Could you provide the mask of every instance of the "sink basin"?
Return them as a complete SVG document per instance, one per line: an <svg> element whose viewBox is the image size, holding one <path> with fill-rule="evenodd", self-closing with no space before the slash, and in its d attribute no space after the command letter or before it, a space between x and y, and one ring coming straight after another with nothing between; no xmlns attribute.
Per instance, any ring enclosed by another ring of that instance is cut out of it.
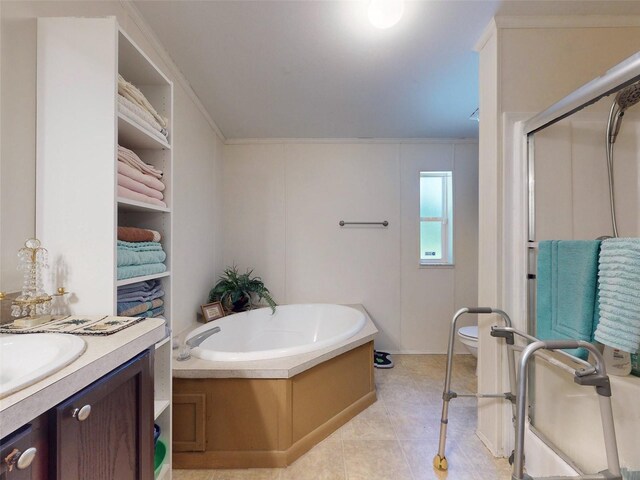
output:
<svg viewBox="0 0 640 480"><path fill-rule="evenodd" d="M82 354L86 348L85 340L73 335L53 333L43 333L39 334L12 334L0 336L0 399L28 386L50 375L68 365Z"/></svg>

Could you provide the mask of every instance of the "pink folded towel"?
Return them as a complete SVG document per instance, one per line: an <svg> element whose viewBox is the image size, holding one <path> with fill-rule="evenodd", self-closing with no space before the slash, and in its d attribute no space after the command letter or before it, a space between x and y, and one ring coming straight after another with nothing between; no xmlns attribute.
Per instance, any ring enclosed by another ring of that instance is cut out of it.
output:
<svg viewBox="0 0 640 480"><path fill-rule="evenodd" d="M151 175L158 179L162 178L163 172L151 165L147 164L141 160L137 154L133 151L119 145L118 146L118 160L119 160L138 170L143 173Z"/></svg>
<svg viewBox="0 0 640 480"><path fill-rule="evenodd" d="M136 192L120 185L118 185L117 189L119 198L121 197L141 202L159 206L166 207L166 203L161 200Z"/></svg>
<svg viewBox="0 0 640 480"><path fill-rule="evenodd" d="M135 180L122 174L118 173L118 185L122 186L131 190L148 196L159 200L163 200L163 194L159 191L151 188L142 183Z"/></svg>
<svg viewBox="0 0 640 480"><path fill-rule="evenodd" d="M164 183L152 176L143 173L121 161L119 159L117 168L118 173L128 177L141 183L153 189L160 191L164 191L165 187Z"/></svg>

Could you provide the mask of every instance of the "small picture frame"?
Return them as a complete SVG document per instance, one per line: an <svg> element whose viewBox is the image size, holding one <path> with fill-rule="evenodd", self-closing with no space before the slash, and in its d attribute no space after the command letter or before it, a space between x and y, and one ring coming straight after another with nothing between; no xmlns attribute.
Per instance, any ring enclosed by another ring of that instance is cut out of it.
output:
<svg viewBox="0 0 640 480"><path fill-rule="evenodd" d="M224 309L221 302L213 302L213 303L202 305L201 309L203 317L203 323L207 323L214 320L224 317L225 315Z"/></svg>

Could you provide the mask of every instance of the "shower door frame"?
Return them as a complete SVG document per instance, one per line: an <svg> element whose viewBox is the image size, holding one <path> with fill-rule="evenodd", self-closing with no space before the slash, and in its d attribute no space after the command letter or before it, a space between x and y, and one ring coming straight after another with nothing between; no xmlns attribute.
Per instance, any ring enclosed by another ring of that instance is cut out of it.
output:
<svg viewBox="0 0 640 480"><path fill-rule="evenodd" d="M523 135L522 140L526 148L527 194L527 308L527 333L536 336L536 270L537 254L535 193L535 133L540 131L556 123L610 95L627 86L640 80L640 51L612 68L603 75L584 85L550 107L532 117L523 124ZM535 428L535 366L529 369L528 388L528 415L531 422L532 432L575 469L580 470L562 451L546 438L544 434Z"/></svg>

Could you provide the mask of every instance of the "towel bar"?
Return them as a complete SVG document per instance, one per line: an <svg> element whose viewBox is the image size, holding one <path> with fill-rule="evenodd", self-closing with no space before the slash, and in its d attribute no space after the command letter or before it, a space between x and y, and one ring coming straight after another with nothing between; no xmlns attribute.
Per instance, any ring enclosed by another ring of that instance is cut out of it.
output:
<svg viewBox="0 0 640 480"><path fill-rule="evenodd" d="M386 221L378 222L346 222L342 220L339 222L339 226L352 225L380 225L386 227L389 225L389 222L385 220Z"/></svg>

